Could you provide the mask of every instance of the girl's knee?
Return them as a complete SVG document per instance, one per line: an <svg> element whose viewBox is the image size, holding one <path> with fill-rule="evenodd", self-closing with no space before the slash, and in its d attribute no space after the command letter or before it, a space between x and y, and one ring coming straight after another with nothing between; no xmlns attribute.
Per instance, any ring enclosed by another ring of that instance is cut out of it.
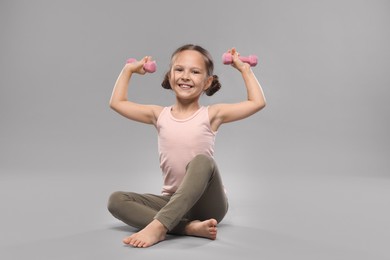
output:
<svg viewBox="0 0 390 260"><path fill-rule="evenodd" d="M214 167L214 159L211 157L207 155L203 154L198 154L192 159L190 163L200 164L203 165L207 165L211 167Z"/></svg>
<svg viewBox="0 0 390 260"><path fill-rule="evenodd" d="M207 155L201 154L199 154L194 157L187 166L186 171L187 169L187 171L191 169L197 172L214 175L214 173L216 170L216 166L215 162L213 158Z"/></svg>
<svg viewBox="0 0 390 260"><path fill-rule="evenodd" d="M120 205L123 200L123 192L119 191L115 191L117 192L112 193L109 198L108 201L107 207L110 213L111 212L113 215L117 211L120 206Z"/></svg>

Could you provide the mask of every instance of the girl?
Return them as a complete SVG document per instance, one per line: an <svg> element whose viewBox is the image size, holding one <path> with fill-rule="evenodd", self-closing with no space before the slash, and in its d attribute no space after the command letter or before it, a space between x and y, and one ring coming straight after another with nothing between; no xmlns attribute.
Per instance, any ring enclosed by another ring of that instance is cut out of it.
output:
<svg viewBox="0 0 390 260"><path fill-rule="evenodd" d="M172 89L176 97L176 101L172 106L166 107L139 104L129 101L127 97L128 84L133 73L144 75L143 65L152 59L148 56L137 62L125 64L116 82L110 102L110 107L120 114L132 120L154 125L158 132L158 145L162 172L164 181L161 195L143 194L138 194L130 192L115 192L109 197L108 208L113 216L129 225L140 229L140 231L124 239L123 243L136 247L149 247L165 239L166 233L195 236L216 239L217 233L216 225L223 219L228 209L228 204L224 189L218 169L213 157L215 135L222 124L245 118L262 109L266 103L261 87L249 65L240 61L238 52L234 48L228 51L233 55L233 66L241 73L247 90L247 100L234 104L217 104L206 107L199 105L199 98L205 92L209 97L221 88L217 75L213 75L213 61L209 52L197 45L184 45L176 50L171 57L170 69L166 74L162 86L167 89Z"/></svg>

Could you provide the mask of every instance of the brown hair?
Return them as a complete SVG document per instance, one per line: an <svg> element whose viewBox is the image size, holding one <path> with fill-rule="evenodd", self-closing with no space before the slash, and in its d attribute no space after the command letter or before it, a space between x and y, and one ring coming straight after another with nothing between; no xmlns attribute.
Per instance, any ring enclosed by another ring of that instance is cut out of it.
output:
<svg viewBox="0 0 390 260"><path fill-rule="evenodd" d="M207 75L213 77L213 80L210 86L205 92L207 96L211 96L221 88L221 83L220 85L219 79L217 75L213 75L214 65L213 59L208 51L199 45L187 44L180 47L172 54L171 59L172 60L175 56L177 54L183 51L187 50L191 50L198 51L204 58L205 63L207 71ZM172 89L170 84L169 81L169 77L170 71L168 71L165 75L163 82L161 84L163 88L168 89ZM170 64L171 68L172 64Z"/></svg>

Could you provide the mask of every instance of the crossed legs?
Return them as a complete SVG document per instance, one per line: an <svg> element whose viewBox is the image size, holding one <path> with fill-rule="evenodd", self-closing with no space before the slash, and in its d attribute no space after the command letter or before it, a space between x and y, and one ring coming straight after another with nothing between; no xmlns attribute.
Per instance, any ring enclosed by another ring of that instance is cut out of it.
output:
<svg viewBox="0 0 390 260"><path fill-rule="evenodd" d="M170 196L160 196L149 194L139 194L127 192L116 192L112 194L109 200L108 207L109 211L117 218L129 225L142 230L124 239L123 242L130 245L138 247L147 247L157 243L165 239L166 233L197 236L211 239L215 239L217 235L217 223L221 221L227 212L228 205L221 179L216 165L213 159L204 155L198 155L187 165L185 178L174 195Z"/></svg>

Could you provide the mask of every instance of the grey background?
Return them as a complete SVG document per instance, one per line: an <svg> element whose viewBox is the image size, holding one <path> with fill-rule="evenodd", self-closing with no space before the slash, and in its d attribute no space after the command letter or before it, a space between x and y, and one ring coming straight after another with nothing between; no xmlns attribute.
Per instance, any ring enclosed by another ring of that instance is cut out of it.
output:
<svg viewBox="0 0 390 260"><path fill-rule="evenodd" d="M390 238L389 119L390 1L369 1L203 1L5 1L0 1L0 180L0 255L2 259L129 259L167 257L175 259L188 258L254 259L258 257L272 259L389 259L388 244ZM223 87L214 97L201 97L204 105L219 102L236 102L245 99L245 90L239 72L221 63L221 55L229 48L236 47L242 55L258 54L260 62L254 70L265 91L268 105L263 111L243 121L222 126L217 136L216 159L223 176L231 204L229 214L219 227L219 236L216 241L187 237L172 237L148 250L139 250L121 246L121 238L135 231L115 220L106 210L106 200L111 192L118 190L159 193L162 180L158 163L156 131L153 127L125 120L109 109L108 104L113 86L126 58L150 55L158 61L157 73L134 77L130 93L137 102L169 105L174 102L174 94L159 87L173 50L185 43L201 44L213 54L216 65L215 73L220 76Z"/></svg>

